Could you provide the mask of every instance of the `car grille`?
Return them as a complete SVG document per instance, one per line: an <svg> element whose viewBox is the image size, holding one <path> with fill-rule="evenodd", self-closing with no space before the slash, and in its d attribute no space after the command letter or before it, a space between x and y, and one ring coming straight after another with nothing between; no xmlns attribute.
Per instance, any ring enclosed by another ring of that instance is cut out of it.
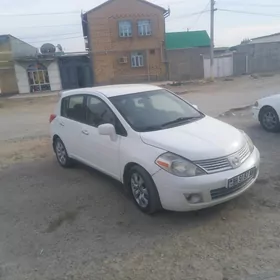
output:
<svg viewBox="0 0 280 280"><path fill-rule="evenodd" d="M194 161L195 164L206 171L208 173L213 173L220 172L228 170L233 169L233 168L229 160L229 157L238 157L240 161L240 163L242 163L250 156L250 152L248 144L246 143L242 148L233 154L230 155L226 157L224 157L213 159L204 160Z"/></svg>
<svg viewBox="0 0 280 280"><path fill-rule="evenodd" d="M248 144L246 143L244 147L242 148L236 153L233 155L239 156L240 162L243 163L250 155L250 149Z"/></svg>
<svg viewBox="0 0 280 280"><path fill-rule="evenodd" d="M212 200L218 199L232 194L243 188L251 182L253 181L257 173L257 169L254 170L254 175L247 180L238 184L231 188L222 187L222 188L211 190L210 192Z"/></svg>

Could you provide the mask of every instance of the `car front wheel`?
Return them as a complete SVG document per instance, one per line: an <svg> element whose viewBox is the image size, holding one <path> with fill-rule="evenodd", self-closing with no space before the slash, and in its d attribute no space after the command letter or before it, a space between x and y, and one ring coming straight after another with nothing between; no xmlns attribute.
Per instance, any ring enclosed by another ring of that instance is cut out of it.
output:
<svg viewBox="0 0 280 280"><path fill-rule="evenodd" d="M127 183L131 192L134 201L140 210L145 213L152 214L160 210L161 206L159 197L157 189L150 175L146 170L139 166L133 166L130 170L127 179Z"/></svg>
<svg viewBox="0 0 280 280"><path fill-rule="evenodd" d="M280 130L280 126L279 117L276 111L271 107L268 106L261 109L259 118L260 120L260 122L264 129L270 132L279 132Z"/></svg>

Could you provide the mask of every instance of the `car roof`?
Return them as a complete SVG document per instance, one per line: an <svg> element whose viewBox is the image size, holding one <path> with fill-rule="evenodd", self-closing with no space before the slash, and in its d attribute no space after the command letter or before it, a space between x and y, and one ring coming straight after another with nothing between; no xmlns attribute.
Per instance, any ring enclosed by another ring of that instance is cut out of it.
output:
<svg viewBox="0 0 280 280"><path fill-rule="evenodd" d="M149 91L157 90L161 89L160 87L152 85L144 84L128 84L124 85L113 85L103 86L88 88L77 89L64 91L61 92L61 96L64 97L73 95L78 94L89 94L100 93L109 98L111 97L124 95Z"/></svg>

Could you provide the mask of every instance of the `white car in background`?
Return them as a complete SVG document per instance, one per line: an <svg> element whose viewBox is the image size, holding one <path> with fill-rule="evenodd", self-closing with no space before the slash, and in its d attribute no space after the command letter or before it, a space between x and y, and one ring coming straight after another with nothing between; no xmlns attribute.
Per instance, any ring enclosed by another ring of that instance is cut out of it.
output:
<svg viewBox="0 0 280 280"><path fill-rule="evenodd" d="M244 192L254 183L258 176L260 156L259 152L245 132L239 130L225 123L205 115L186 101L170 91L155 86L139 85L117 85L66 91L62 93L54 114L50 116L51 137L54 150L59 164L63 167L69 167L76 160L97 169L123 183L125 187L130 193L140 210L146 213L152 213L162 208L175 211L187 211L201 209L231 200Z"/></svg>
<svg viewBox="0 0 280 280"><path fill-rule="evenodd" d="M269 96L258 100L254 105L252 109L254 117L254 118L260 122L264 129L270 132L279 132L280 130L280 123L279 119L280 113L280 94L276 94L276 95Z"/></svg>

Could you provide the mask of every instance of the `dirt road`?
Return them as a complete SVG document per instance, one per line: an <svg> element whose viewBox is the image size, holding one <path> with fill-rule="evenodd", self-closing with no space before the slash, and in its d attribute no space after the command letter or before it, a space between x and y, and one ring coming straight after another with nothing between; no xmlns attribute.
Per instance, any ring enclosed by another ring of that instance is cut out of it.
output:
<svg viewBox="0 0 280 280"><path fill-rule="evenodd" d="M42 102L36 101L19 106L13 103L0 110L0 123L5 115L6 124L5 129L9 136L3 136L1 125L0 158L2 169L0 176L0 279L7 280L49 280L72 279L78 280L105 279L139 280L150 279L192 279L207 280L244 279L249 275L274 271L280 268L279 232L280 226L279 204L280 199L279 184L280 157L279 146L280 134L270 134L263 131L259 125L252 120L249 111L241 111L234 115L230 115L220 118L247 132L252 138L261 153L262 160L260 177L254 187L237 199L214 208L192 213L181 213L163 212L151 217L140 213L122 191L121 185L96 171L80 165L71 170L64 170L58 166L51 150L43 123L43 119L47 119L54 100ZM29 124L18 133L14 133L13 129L25 118L31 120ZM209 104L208 111L214 111L213 104ZM13 111L18 116L11 117Z"/></svg>

